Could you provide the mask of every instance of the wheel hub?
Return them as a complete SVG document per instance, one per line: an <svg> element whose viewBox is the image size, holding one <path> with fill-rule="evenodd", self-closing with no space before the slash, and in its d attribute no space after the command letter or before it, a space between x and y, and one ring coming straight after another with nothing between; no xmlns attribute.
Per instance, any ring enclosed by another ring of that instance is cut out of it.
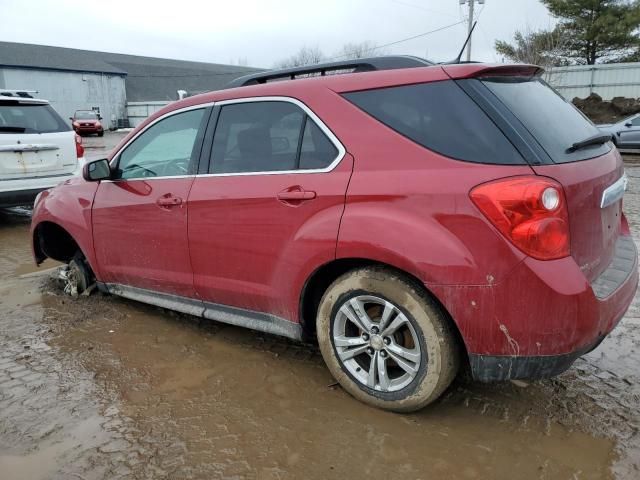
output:
<svg viewBox="0 0 640 480"><path fill-rule="evenodd" d="M333 342L339 360L344 368L361 384L371 389L383 392L393 392L403 389L416 378L422 359L421 349L417 333L412 323L398 306L382 298L371 295L361 295L347 300L341 305L333 319Z"/></svg>
<svg viewBox="0 0 640 480"><path fill-rule="evenodd" d="M383 337L379 335L372 335L370 341L370 345L374 350L379 351L383 349L385 345L384 344Z"/></svg>

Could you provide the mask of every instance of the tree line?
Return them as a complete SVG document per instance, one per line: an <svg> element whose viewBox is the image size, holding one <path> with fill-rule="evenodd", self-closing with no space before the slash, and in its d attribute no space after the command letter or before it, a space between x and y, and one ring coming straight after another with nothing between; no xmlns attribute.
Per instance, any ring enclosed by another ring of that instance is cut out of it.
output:
<svg viewBox="0 0 640 480"><path fill-rule="evenodd" d="M516 32L511 42L499 40L495 43L495 50L508 60L545 66L588 65L599 63L611 63L640 61L640 0L541 0L553 17L557 18L557 24L553 29L536 31L529 28Z"/></svg>

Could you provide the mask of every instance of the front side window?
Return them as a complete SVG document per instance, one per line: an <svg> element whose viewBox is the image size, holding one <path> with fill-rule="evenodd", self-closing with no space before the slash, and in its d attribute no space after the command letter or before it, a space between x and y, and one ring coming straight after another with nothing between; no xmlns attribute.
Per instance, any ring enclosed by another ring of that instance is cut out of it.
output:
<svg viewBox="0 0 640 480"><path fill-rule="evenodd" d="M119 178L126 179L180 176L188 174L196 146L196 139L202 123L205 109L197 109L173 115L162 120L151 126L133 141L120 155L118 166Z"/></svg>
<svg viewBox="0 0 640 480"><path fill-rule="evenodd" d="M262 101L226 105L221 108L213 142L210 173L252 173L325 168L337 158L338 150L311 118L299 107L289 102L275 101Z"/></svg>
<svg viewBox="0 0 640 480"><path fill-rule="evenodd" d="M640 126L640 116L636 116L638 117L633 118L631 122L633 126Z"/></svg>

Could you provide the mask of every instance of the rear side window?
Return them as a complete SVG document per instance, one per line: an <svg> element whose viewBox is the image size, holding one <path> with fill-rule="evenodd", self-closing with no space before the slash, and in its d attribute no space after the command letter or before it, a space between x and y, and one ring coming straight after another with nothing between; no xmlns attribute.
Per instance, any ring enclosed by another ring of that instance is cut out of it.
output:
<svg viewBox="0 0 640 480"><path fill-rule="evenodd" d="M534 137L555 163L562 163L583 160L603 155L610 151L610 145L606 143L587 147L573 152L567 151L573 144L599 134L599 130L575 107L547 85L544 81L536 77L497 77L483 80L483 84L513 113L523 125Z"/></svg>
<svg viewBox="0 0 640 480"><path fill-rule="evenodd" d="M303 109L292 103L279 101L262 101L222 105L214 136L210 172L215 173L253 173L327 168L337 157L339 151Z"/></svg>
<svg viewBox="0 0 640 480"><path fill-rule="evenodd" d="M15 100L0 100L0 134L5 133L25 133L29 134L46 133L52 133L70 131L71 129L54 110L49 104L37 104L21 103Z"/></svg>
<svg viewBox="0 0 640 480"><path fill-rule="evenodd" d="M413 141L431 150L452 158L472 162L490 164L525 164L524 159L506 137L478 106L452 80L422 84L378 89L343 94L345 98L384 124Z"/></svg>

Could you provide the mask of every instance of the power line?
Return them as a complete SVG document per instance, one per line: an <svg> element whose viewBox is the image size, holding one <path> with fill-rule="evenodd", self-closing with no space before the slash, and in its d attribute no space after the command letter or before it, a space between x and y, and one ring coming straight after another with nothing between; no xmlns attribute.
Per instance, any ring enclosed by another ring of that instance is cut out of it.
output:
<svg viewBox="0 0 640 480"><path fill-rule="evenodd" d="M266 70L260 69L261 70L256 69L254 70L248 69L241 71L235 71L215 73L209 73L205 74L201 73L188 74L168 75L140 75L132 74L126 76L129 78L178 78L201 77L210 77L232 75L243 75L262 72ZM453 27L465 23L465 19L461 21L451 24L429 31L409 37L381 45L377 45L365 51L370 52L402 43L427 36ZM329 60L333 60L349 56L351 54L342 54L326 59Z"/></svg>
<svg viewBox="0 0 640 480"><path fill-rule="evenodd" d="M402 43L419 38L448 29L466 22L463 20L458 22L441 27L437 29L426 32L410 37L399 40L385 44L375 46L371 48L366 50L366 52L371 52L379 49L388 47ZM343 54L329 58L331 60L349 56L349 54Z"/></svg>

